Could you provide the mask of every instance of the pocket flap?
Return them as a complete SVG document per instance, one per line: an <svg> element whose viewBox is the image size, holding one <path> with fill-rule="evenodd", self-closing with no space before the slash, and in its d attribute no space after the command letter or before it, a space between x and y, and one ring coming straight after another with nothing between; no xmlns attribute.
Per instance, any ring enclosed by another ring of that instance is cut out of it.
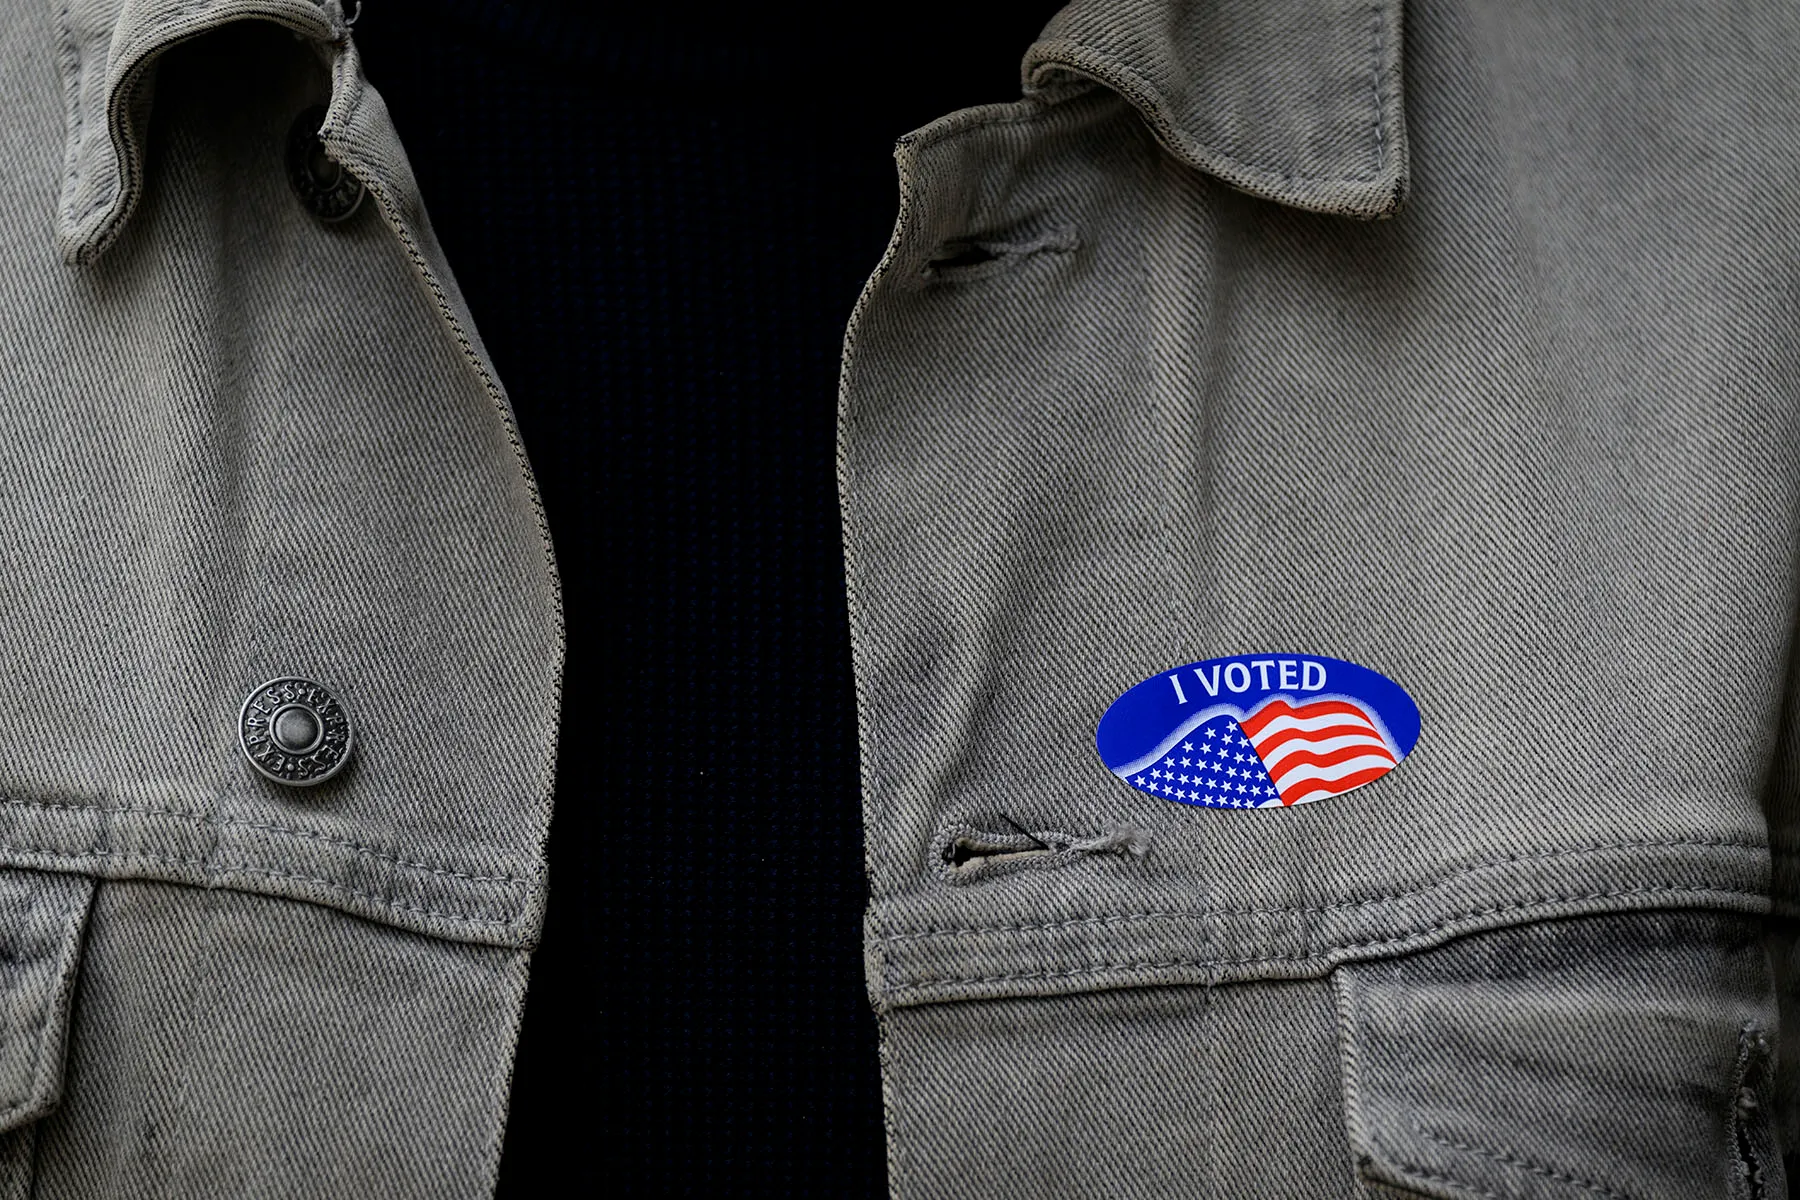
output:
<svg viewBox="0 0 1800 1200"><path fill-rule="evenodd" d="M60 1097L68 1020L94 881L86 876L0 869L0 1134L36 1120L52 1109Z"/></svg>
<svg viewBox="0 0 1800 1200"><path fill-rule="evenodd" d="M1482 934L1407 958L1349 965L1336 972L1344 1044L1347 1123L1358 1174L1370 1194L1467 1198L1504 1196L1528 1200L1740 1200L1780 1195L1781 1162L1769 1152L1765 1128L1773 1100L1767 1079L1776 1015L1759 919L1700 912L1646 912L1550 921Z"/></svg>

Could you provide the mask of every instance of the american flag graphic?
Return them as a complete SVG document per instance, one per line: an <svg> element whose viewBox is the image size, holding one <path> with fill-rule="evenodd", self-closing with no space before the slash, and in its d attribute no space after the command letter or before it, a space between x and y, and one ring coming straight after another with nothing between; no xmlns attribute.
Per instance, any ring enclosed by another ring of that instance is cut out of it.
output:
<svg viewBox="0 0 1800 1200"><path fill-rule="evenodd" d="M1133 776L1130 781L1142 790L1186 804L1235 808L1253 808L1280 804L1279 791L1237 722L1231 715L1218 715L1195 728L1177 744L1169 746L1164 758Z"/></svg>
<svg viewBox="0 0 1800 1200"><path fill-rule="evenodd" d="M1109 706L1095 726L1095 747L1108 770L1142 792L1180 804L1216 808L1283 808L1341 795L1378 780L1397 767L1418 742L1422 715L1412 697L1395 680L1351 661L1308 654L1235 655L1169 668L1129 688Z"/></svg>
<svg viewBox="0 0 1800 1200"><path fill-rule="evenodd" d="M1296 704L1291 697L1279 695L1268 699L1240 721L1241 729L1265 768L1283 806L1337 795L1377 779L1395 767L1400 757L1375 719L1356 701L1339 695Z"/></svg>

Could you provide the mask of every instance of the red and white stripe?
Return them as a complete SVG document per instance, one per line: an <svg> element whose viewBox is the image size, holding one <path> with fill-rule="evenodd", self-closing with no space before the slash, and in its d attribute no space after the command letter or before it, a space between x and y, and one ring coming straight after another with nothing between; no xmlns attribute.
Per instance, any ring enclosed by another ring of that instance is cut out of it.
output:
<svg viewBox="0 0 1800 1200"><path fill-rule="evenodd" d="M1269 772L1283 806L1340 794L1380 777L1397 765L1398 758L1377 724L1360 705L1339 696L1294 706L1286 696L1273 697L1240 722L1243 730Z"/></svg>

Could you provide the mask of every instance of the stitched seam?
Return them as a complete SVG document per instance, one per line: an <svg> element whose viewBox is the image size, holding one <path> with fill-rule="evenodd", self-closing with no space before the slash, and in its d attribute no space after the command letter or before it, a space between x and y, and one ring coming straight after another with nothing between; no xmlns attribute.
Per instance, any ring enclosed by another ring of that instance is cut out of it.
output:
<svg viewBox="0 0 1800 1200"><path fill-rule="evenodd" d="M1494 1162L1519 1169L1544 1178L1577 1186L1607 1200L1634 1200L1631 1196L1616 1191L1582 1177L1552 1169L1507 1152L1444 1137L1424 1128L1415 1121L1411 1125L1416 1133L1442 1146L1471 1153Z"/></svg>
<svg viewBox="0 0 1800 1200"><path fill-rule="evenodd" d="M199 867L209 881L221 876L240 874L321 885L337 896L370 901L390 910L449 920L469 925L509 927L519 924L521 917L494 918L448 909L441 910L406 904L394 898L357 890L332 879L233 863L216 863L210 856L198 858L144 852L70 851L55 847L36 846L29 843L0 841L0 850L46 855L60 861L100 861L115 860L127 863L151 863Z"/></svg>
<svg viewBox="0 0 1800 1200"><path fill-rule="evenodd" d="M47 1035L52 1020L66 1012L69 958L78 952L91 895L91 887L82 903L80 918L72 931L67 928L69 911L58 904L55 916L60 925L52 953L41 953L31 956L39 961L50 960L56 970L37 1018L30 1028L30 1035L36 1039L36 1057L32 1069L30 1093L14 1103L0 1109L0 1118L10 1118L13 1114L44 1105L46 1093L55 1090L50 1083L53 1071L51 1038ZM32 887L27 903L30 918L36 920L46 888ZM56 1039L56 1050L61 1050L61 1039Z"/></svg>
<svg viewBox="0 0 1800 1200"><path fill-rule="evenodd" d="M1753 1021L1740 1026L1738 1052L1734 1063L1732 1093L1738 1100L1730 1105L1727 1129L1733 1164L1737 1169L1745 1197L1762 1197L1767 1191L1765 1150L1759 1143L1765 1116L1753 1114L1742 1105L1743 1091L1752 1086L1753 1074L1765 1077L1771 1065L1769 1050L1762 1031ZM1769 1100L1765 1094L1754 1109L1763 1109Z"/></svg>
<svg viewBox="0 0 1800 1200"><path fill-rule="evenodd" d="M42 1097L37 1094L44 1070L50 1039L46 1036L54 1005L53 997L52 1002L42 1005L38 1018L29 1026L28 1034L37 1040L37 1056L33 1066L32 1093L18 1101L0 1108L0 1117L9 1117L16 1113L28 1110L42 1102Z"/></svg>
<svg viewBox="0 0 1800 1200"><path fill-rule="evenodd" d="M1027 97L1018 102L988 106L1001 111L943 129L932 129L921 135L907 135L897 140L896 147L921 150L952 142L966 135L989 129L1031 125L1050 118L1051 107L1032 97ZM963 116L972 109L939 119L944 121Z"/></svg>
<svg viewBox="0 0 1800 1200"><path fill-rule="evenodd" d="M553 543L540 490L503 389L484 364L451 304L429 261L415 240L401 210L383 180L371 179L364 182L407 253L452 336L486 392L514 455L516 468L527 491L539 535L543 563L549 587L556 646L555 670L551 688L551 716L561 713L567 656L567 633L563 591ZM554 804L558 742L554 734L547 743L544 770L548 784L537 804L547 813ZM328 141L342 141L341 137L332 137Z"/></svg>
<svg viewBox="0 0 1800 1200"><path fill-rule="evenodd" d="M425 871L441 877L480 883L501 883L531 891L535 886L535 880L507 875L489 876L458 871L439 864L412 860L368 846L356 841L322 833L273 824L179 809L150 806L65 804L23 800L15 798L0 798L0 808L9 807L46 811L146 815L179 818L207 824L283 834L324 843L353 851L359 855L396 865Z"/></svg>
<svg viewBox="0 0 1800 1200"><path fill-rule="evenodd" d="M880 940L890 943L997 933L1045 932L1090 926L1173 919L1201 919L1219 916L1329 914L1404 900L1441 889L1458 880L1493 867L1567 857L1615 849L1695 846L1728 848L1767 849L1761 842L1724 839L1670 839L1607 842L1565 849L1513 855L1477 862L1437 881L1414 888L1332 905L1308 906L1219 907L1191 910L1150 910L1035 924L941 927L882 935Z"/></svg>
<svg viewBox="0 0 1800 1200"><path fill-rule="evenodd" d="M1373 168L1369 174L1357 178L1370 181L1379 178L1385 159L1386 150L1383 116L1383 101L1381 61L1381 29L1383 12L1379 5L1372 5L1370 9L1371 21L1371 93L1373 110L1374 156Z"/></svg>
<svg viewBox="0 0 1800 1200"><path fill-rule="evenodd" d="M63 60L69 124L62 198L59 207L64 218L73 221L73 200L81 179L83 158L82 150L85 133L85 111L81 94L85 60L69 19L70 3L65 0L58 8L58 30L64 49Z"/></svg>
<svg viewBox="0 0 1800 1200"><path fill-rule="evenodd" d="M39 1059L34 1069L33 1086L39 1090L39 1099L53 1098L58 1090L62 1065L60 1059L67 1037L67 1026L94 890L92 880L81 880L76 886L80 899L74 910L59 903L56 908L60 936L52 959L53 973L39 1026ZM34 909L49 888L32 888ZM54 1039L49 1036L52 1021L60 1026Z"/></svg>
<svg viewBox="0 0 1800 1200"><path fill-rule="evenodd" d="M1426 1169L1408 1162L1388 1151L1392 1163L1415 1178L1434 1183L1446 1184L1481 1197L1485 1200L1507 1200L1507 1198L1460 1179Z"/></svg>
<svg viewBox="0 0 1800 1200"><path fill-rule="evenodd" d="M32 1069L30 1093L19 1100L0 1109L0 1116L9 1118L14 1114L28 1109L42 1100L38 1092L44 1077L47 1053L47 1032L55 1000L55 989L51 989L47 1003L41 1005L36 1019L28 1028L28 1035L35 1039L36 1053ZM28 902L28 917L37 917L39 890L34 888ZM63 949L60 937L57 948L59 952Z"/></svg>
<svg viewBox="0 0 1800 1200"><path fill-rule="evenodd" d="M1010 973L984 976L948 976L917 979L894 990L905 991L946 984L977 984L1056 979L1115 973L1134 973L1196 967L1216 967L1304 961L1339 951L1373 949L1401 945L1443 930L1467 920L1550 905L1639 896L1671 896L1697 894L1763 896L1756 890L1708 886L1660 886L1574 894L1553 894L1519 902L1463 912L1399 935L1356 942L1330 943L1309 951L1230 958L1179 958L1142 962L1119 962L1059 971Z"/></svg>

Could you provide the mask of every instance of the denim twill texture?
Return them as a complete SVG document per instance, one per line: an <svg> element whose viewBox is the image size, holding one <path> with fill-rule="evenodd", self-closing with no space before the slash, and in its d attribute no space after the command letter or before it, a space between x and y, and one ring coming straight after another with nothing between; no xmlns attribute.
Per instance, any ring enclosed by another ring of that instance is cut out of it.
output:
<svg viewBox="0 0 1800 1200"><path fill-rule="evenodd" d="M1737 921L1791 908L1795 789L1788 691L1800 450L1800 12L1779 3L1715 10L1551 3L1321 3L1073 4L1027 54L1023 101L952 114L899 143L902 216L849 331L843 381L840 466L861 719L869 877L868 984L884 1024L894 1194L1031 1194L1022 1177L1085 1195L1542 1195L1777 1195L1782 1183L1758 1131L1736 1135L1739 1056L1771 1054L1778 987ZM1346 796L1286 811L1218 812L1155 801L1110 777L1092 747L1097 719L1122 690L1169 667L1213 656L1279 648L1352 659L1401 681L1424 714L1420 745L1394 774ZM1412 990L1446 993L1428 1072L1463 1054L1497 1071L1475 1116L1411 1128L1388 1115L1434 1099L1384 1042ZM1518 926L1570 918L1562 953L1599 957L1604 973L1564 982L1555 954L1515 960L1539 1020L1494 1026L1484 1047L1455 1030L1489 1004L1465 968ZM1337 1088L1248 1067L1246 1098L1274 1133L1317 1149L1243 1175L1259 1144L1211 1093L1176 1112L1146 1098L1239 1070L1248 1038L1285 1064L1320 1053ZM1541 1055L1637 1082L1598 1090L1676 1148L1625 1172L1610 1127L1552 1116L1560 1076L1502 1067ZM1653 1029L1588 1021L1644 1002L1682 1026L1665 1054ZM1417 966L1380 985L1403 999L1358 1007L1372 965L1403 956ZM1091 1130L1118 1169L1085 1175ZM1224 1131L1201 1147L1170 1132L1175 1121ZM1666 1084L1692 1103L1675 1115L1648 1099ZM1039 1150L1036 1177L999 1171Z"/></svg>
<svg viewBox="0 0 1800 1200"><path fill-rule="evenodd" d="M404 156L334 7L293 3L115 4L14 16L7 80L14 174L5 197L19 249L5 315L11 369L45 394L9 409L12 571L0 586L22 685L0 698L0 717L24 751L8 757L0 829L20 864L236 885L329 903L421 931L519 946L541 919L536 857L548 813L560 636L554 576L534 494L508 413L427 225ZM314 677L341 696L357 720L358 752L344 785L299 807L291 791L246 773L227 730L251 687L290 672ZM194 97L188 125L164 110L170 158L157 164L148 144L159 52L240 18L310 51L281 61L285 95ZM324 232L295 202L279 169L286 132L302 101L330 104L322 131L330 149L369 186L375 219ZM119 722L119 705L148 695L175 709L172 719ZM87 268L71 271L40 247L50 213L63 257Z"/></svg>
<svg viewBox="0 0 1800 1200"><path fill-rule="evenodd" d="M1776 1023L1758 926L1737 915L1693 912L1619 915L1534 923L1472 936L1426 952L1340 967L1333 978L1241 985L1098 990L1052 999L1022 997L897 1009L885 1024L891 1183L898 1196L1304 1197L1313 1200L1382 1196L1612 1198L1782 1195L1770 1071Z"/></svg>
<svg viewBox="0 0 1800 1200"><path fill-rule="evenodd" d="M534 487L502 393L433 237L405 157L335 0L82 0L9 6L0 16L0 236L9 266L0 276L0 538L7 683L0 700L0 943L7 1040L0 1069L0 1196L476 1196L492 1191L528 955L540 925L562 649L559 586ZM263 680L296 673L322 682L355 720L356 756L336 780L302 792L262 779L237 748L238 705ZM283 156L293 121L320 104L327 150L369 189L358 215L328 228L290 190Z"/></svg>

